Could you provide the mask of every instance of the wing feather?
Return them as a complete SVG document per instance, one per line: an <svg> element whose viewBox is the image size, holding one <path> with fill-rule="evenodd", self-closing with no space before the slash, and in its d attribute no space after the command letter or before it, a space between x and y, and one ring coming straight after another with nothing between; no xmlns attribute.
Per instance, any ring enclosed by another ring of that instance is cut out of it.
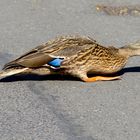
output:
<svg viewBox="0 0 140 140"><path fill-rule="evenodd" d="M30 67L34 68L39 67L43 65L48 64L48 63L56 58L63 58L70 57L74 55L78 52L82 50L83 50L90 45L96 44L95 43L96 41L92 39L87 37L73 36L62 36L62 37L54 39L55 40L49 41L46 44L42 45L39 46L26 53L20 57L13 61L12 61L5 65L3 69L8 69L8 68L21 66L22 67Z"/></svg>

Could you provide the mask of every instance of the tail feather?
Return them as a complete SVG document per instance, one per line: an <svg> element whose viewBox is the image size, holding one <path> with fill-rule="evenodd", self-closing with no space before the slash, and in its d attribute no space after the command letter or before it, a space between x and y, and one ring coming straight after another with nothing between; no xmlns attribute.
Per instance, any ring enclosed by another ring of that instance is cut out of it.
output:
<svg viewBox="0 0 140 140"><path fill-rule="evenodd" d="M13 61L11 62L10 62L4 65L3 69L1 70L5 70L10 69L16 67L16 68L19 67L23 68L24 67L18 64L14 61Z"/></svg>
<svg viewBox="0 0 140 140"><path fill-rule="evenodd" d="M28 70L30 68L23 68L21 69L14 69L2 70L0 73L0 79L2 79L6 77L18 74L22 73Z"/></svg>

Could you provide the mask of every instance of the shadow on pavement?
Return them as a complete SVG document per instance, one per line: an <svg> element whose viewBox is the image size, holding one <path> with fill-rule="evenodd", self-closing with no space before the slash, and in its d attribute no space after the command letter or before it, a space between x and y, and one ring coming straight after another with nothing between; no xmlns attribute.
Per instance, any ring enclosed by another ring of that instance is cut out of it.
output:
<svg viewBox="0 0 140 140"><path fill-rule="evenodd" d="M7 82L22 81L39 81L52 80L67 81L75 81L79 79L74 77L67 75L69 76L55 75L46 75L42 76L33 74L29 74L27 75L16 75L7 77L0 80L0 82Z"/></svg>
<svg viewBox="0 0 140 140"><path fill-rule="evenodd" d="M27 75L18 75L7 77L3 79L0 80L0 82L7 82L22 81L38 81L53 80L68 81L76 81L78 80L79 82L79 79L68 75L69 76L59 75L48 75L42 76L31 74ZM140 67L127 67L129 68L125 68L118 72L114 74L108 75L109 76L117 76L121 75L120 76L126 73L135 72L140 72ZM96 76L94 75L90 75L90 77L92 76Z"/></svg>

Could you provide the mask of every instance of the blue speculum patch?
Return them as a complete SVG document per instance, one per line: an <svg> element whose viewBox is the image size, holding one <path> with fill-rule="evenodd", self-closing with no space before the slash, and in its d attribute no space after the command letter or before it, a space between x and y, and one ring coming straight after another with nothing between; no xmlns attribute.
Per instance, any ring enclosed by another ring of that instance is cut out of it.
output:
<svg viewBox="0 0 140 140"><path fill-rule="evenodd" d="M55 59L49 62L48 64L54 67L60 67L61 65L62 60L63 62L63 58L55 58Z"/></svg>

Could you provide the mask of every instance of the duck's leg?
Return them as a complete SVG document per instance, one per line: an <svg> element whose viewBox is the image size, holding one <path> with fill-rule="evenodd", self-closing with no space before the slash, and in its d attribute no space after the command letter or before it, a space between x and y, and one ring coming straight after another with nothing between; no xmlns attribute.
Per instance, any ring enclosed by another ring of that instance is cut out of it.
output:
<svg viewBox="0 0 140 140"><path fill-rule="evenodd" d="M122 78L119 76L110 77L101 76L97 76L93 77L87 78L89 77L81 79L86 82L90 82L101 81L105 81L116 80Z"/></svg>
<svg viewBox="0 0 140 140"><path fill-rule="evenodd" d="M85 82L89 82L102 81L108 81L120 79L122 78L119 76L110 77L104 76L98 76L92 77L88 77L87 74L81 74L81 72L78 76L81 80Z"/></svg>

